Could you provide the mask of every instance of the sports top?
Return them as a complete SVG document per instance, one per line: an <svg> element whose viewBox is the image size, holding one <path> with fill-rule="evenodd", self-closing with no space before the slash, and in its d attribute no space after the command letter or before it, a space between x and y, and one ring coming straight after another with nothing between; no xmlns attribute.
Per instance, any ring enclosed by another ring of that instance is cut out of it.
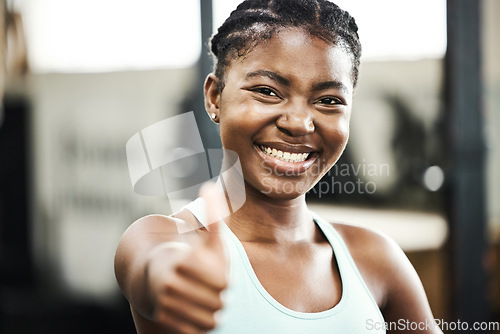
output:
<svg viewBox="0 0 500 334"><path fill-rule="evenodd" d="M267 333L306 334L334 333L357 334L368 333L372 334L387 333L384 329L384 319L377 305L360 274L342 238L332 225L312 212L315 223L321 230L331 245L337 262L342 284L342 294L340 302L329 310L313 313L305 313L292 310L282 305L271 296L261 284L252 267L243 245L226 224L221 224L222 239L224 243L229 265L229 286L224 292L224 306L221 312L218 327L210 334L242 334ZM205 226L204 210L202 201L194 201L183 208L189 210Z"/></svg>

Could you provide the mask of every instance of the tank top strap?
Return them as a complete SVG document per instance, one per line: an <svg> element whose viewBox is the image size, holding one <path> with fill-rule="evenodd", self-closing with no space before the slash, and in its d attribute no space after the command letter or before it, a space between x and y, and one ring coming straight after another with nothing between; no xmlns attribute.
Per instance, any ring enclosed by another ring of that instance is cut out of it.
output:
<svg viewBox="0 0 500 334"><path fill-rule="evenodd" d="M199 197L194 200L195 201L190 202L182 207L181 210L186 210L190 211L192 215L196 218L201 225L206 227L206 205L204 200L200 197Z"/></svg>
<svg viewBox="0 0 500 334"><path fill-rule="evenodd" d="M352 297L357 298L361 293L365 295L377 311L378 318L383 320L383 316L379 308L357 266L344 240L340 234L331 223L327 221L316 213L311 211L314 220L331 244L335 254L344 288L349 290L344 292ZM343 284L346 282L351 282L355 284Z"/></svg>

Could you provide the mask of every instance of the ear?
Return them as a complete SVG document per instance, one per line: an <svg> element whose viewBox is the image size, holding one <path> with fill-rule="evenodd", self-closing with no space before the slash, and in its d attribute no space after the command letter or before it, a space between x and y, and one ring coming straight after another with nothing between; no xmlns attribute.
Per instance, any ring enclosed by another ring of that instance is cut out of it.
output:
<svg viewBox="0 0 500 334"><path fill-rule="evenodd" d="M214 73L210 73L207 77L204 84L204 88L205 108L209 116L214 122L218 122L220 109L220 99L221 95L217 88L217 84L218 80ZM215 115L215 118L212 116Z"/></svg>

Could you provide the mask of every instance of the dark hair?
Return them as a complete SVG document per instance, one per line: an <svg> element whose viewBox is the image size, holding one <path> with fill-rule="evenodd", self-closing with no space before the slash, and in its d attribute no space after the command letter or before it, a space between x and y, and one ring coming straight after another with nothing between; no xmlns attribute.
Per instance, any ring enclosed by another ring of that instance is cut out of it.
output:
<svg viewBox="0 0 500 334"><path fill-rule="evenodd" d="M222 25L211 39L210 46L214 60L214 71L219 80L218 89L222 91L224 84L224 73L231 60L236 57L240 57L246 54L261 41L270 39L275 32L286 27L298 27L304 29L309 33L330 43L344 47L352 56L352 80L355 87L357 82L361 51L361 46L357 32L358 28L353 17L347 12L341 9L335 4L326 0L246 0L239 5Z"/></svg>

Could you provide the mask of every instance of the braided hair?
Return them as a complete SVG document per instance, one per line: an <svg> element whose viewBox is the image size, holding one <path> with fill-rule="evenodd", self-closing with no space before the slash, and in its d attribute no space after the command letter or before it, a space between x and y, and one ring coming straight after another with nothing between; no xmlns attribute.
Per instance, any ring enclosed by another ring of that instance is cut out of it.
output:
<svg viewBox="0 0 500 334"><path fill-rule="evenodd" d="M230 15L211 39L210 46L213 57L215 74L218 79L218 88L220 92L224 87L224 74L232 59L246 55L260 42L270 39L278 30L289 27L297 27L303 29L311 35L319 38L329 43L343 47L352 57L352 70L351 75L354 86L356 86L361 54L361 46L357 32L358 28L353 17L347 12L341 9L335 4L326 0L244 0Z"/></svg>

